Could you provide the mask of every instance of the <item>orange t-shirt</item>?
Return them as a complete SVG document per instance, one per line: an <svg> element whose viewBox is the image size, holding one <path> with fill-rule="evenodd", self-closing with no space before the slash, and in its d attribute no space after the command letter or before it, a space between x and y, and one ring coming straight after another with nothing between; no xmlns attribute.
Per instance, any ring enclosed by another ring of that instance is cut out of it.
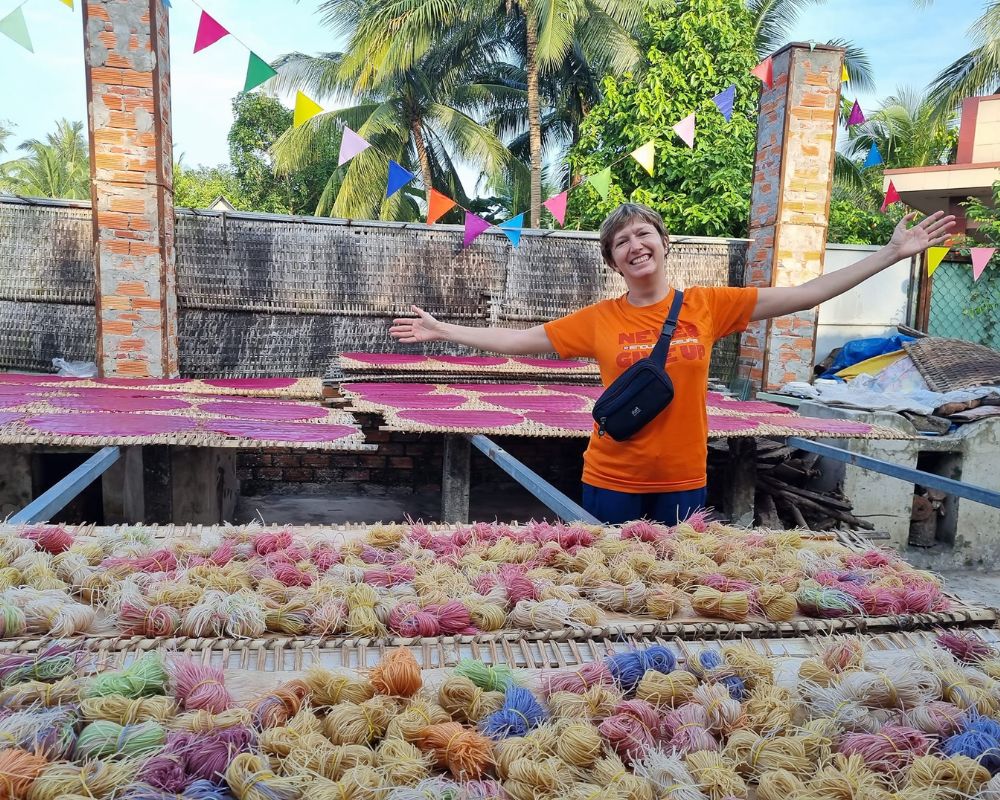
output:
<svg viewBox="0 0 1000 800"><path fill-rule="evenodd" d="M682 491L702 488L707 483L707 388L711 348L717 339L746 328L757 299L756 288L696 287L687 288L667 359L667 371L676 392L670 405L628 441L619 442L607 435L598 437L596 424L584 457L583 481L592 486L630 493L652 493ZM585 357L597 360L604 386L608 386L635 361L650 354L661 332L673 295L673 289L664 300L650 306L635 307L624 296L599 302L543 325L552 345L562 358Z"/></svg>

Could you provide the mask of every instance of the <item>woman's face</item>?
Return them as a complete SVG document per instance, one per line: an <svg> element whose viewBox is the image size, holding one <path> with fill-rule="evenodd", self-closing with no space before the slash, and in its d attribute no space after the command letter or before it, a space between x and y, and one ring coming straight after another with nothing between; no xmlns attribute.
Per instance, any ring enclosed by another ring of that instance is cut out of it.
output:
<svg viewBox="0 0 1000 800"><path fill-rule="evenodd" d="M629 282L663 273L667 243L652 223L637 220L627 224L614 234L611 243L611 254L615 269Z"/></svg>

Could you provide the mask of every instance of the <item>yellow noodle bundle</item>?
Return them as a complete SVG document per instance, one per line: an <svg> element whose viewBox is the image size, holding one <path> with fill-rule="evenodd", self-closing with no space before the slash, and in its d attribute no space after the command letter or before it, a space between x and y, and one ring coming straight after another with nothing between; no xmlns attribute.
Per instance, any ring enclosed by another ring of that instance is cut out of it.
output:
<svg viewBox="0 0 1000 800"><path fill-rule="evenodd" d="M648 670L643 676L636 689L637 697L659 707L675 707L690 700L698 684L698 679L690 673L685 671L676 671L664 674L653 670Z"/></svg>

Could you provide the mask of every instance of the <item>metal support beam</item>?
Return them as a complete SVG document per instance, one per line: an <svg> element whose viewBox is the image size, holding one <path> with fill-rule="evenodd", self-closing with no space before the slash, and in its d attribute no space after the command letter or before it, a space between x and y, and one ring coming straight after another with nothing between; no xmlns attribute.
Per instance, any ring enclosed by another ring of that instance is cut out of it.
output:
<svg viewBox="0 0 1000 800"><path fill-rule="evenodd" d="M478 434L468 436L470 443L532 494L561 519L565 521L579 521L591 524L601 524L599 520L554 487L485 436Z"/></svg>
<svg viewBox="0 0 1000 800"><path fill-rule="evenodd" d="M886 475L916 485L937 489L948 494L1000 509L1000 492L991 490L931 473L863 455L830 445L798 437L788 437L786 441L788 445L854 466Z"/></svg>
<svg viewBox="0 0 1000 800"><path fill-rule="evenodd" d="M120 453L119 447L105 447L92 456L49 489L7 520L11 524L25 524L49 521L84 489L111 467L119 459Z"/></svg>

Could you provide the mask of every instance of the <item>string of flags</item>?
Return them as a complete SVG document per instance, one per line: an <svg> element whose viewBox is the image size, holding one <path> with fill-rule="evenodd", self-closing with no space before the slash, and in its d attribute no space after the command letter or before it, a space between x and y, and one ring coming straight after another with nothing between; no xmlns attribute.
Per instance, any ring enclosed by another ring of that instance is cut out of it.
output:
<svg viewBox="0 0 1000 800"><path fill-rule="evenodd" d="M969 247L974 281L978 281L998 248L986 247ZM927 253L927 273L930 278L952 248L945 246L943 247L929 247Z"/></svg>
<svg viewBox="0 0 1000 800"><path fill-rule="evenodd" d="M22 0L22 2L0 20L0 33L6 36L20 46L33 53L33 46L23 11L23 8L30 0ZM74 9L74 0L57 0L70 9Z"/></svg>

